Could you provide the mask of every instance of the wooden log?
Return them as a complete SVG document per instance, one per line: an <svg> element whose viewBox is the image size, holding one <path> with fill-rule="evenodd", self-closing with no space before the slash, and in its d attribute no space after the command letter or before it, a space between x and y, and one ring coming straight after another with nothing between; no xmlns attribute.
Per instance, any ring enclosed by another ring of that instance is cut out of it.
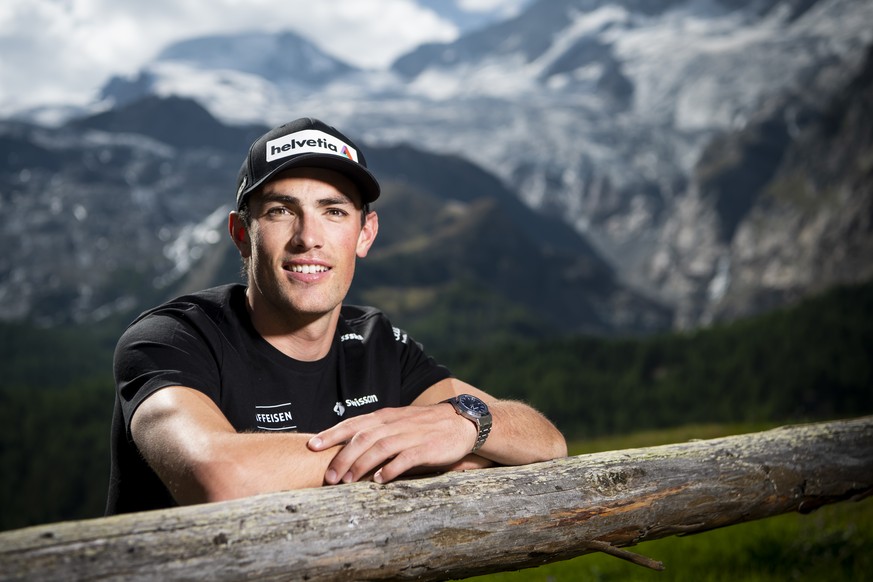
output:
<svg viewBox="0 0 873 582"><path fill-rule="evenodd" d="M242 580L438 580L535 566L595 551L621 554L620 547L677 534L687 534L794 511L807 512L828 503L864 497L873 491L873 416L858 419L787 427L759 433L654 447L585 455L520 467L507 467L448 474L381 485L362 483L270 494L234 501L80 521L44 525L0 533L0 580L179 579Z"/></svg>

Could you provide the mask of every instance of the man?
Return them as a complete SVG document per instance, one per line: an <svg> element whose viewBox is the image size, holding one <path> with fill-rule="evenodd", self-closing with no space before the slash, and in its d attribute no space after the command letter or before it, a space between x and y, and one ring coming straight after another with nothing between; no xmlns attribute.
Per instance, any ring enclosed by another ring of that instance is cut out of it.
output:
<svg viewBox="0 0 873 582"><path fill-rule="evenodd" d="M237 210L229 214L228 231L243 260L248 285L227 285L178 298L141 315L124 333L116 349L115 368L117 392L112 434L112 465L107 514L237 498L266 492L368 480L384 484L405 474L535 462L566 455L565 439L545 417L522 403L498 400L454 377L375 309L341 305L353 278L356 260L366 256L378 233L378 216L368 206L380 196L379 184L367 168L363 154L345 135L318 120L300 119L272 130L253 143L238 176Z"/></svg>

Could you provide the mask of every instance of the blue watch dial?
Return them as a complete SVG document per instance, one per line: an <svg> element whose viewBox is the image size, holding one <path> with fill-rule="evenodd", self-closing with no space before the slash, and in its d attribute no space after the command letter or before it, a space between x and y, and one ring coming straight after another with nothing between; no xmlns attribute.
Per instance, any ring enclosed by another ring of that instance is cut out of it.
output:
<svg viewBox="0 0 873 582"><path fill-rule="evenodd" d="M458 403L473 414L480 417L486 415L489 411L487 406L484 402L477 398L467 394L463 394L458 397Z"/></svg>

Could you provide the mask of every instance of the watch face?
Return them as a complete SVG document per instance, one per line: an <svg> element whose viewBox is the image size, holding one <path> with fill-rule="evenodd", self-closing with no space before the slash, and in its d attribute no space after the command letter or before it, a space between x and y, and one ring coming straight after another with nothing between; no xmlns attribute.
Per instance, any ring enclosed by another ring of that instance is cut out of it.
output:
<svg viewBox="0 0 873 582"><path fill-rule="evenodd" d="M487 405L479 399L471 395L463 394L458 397L459 404L476 416L486 416L489 412Z"/></svg>

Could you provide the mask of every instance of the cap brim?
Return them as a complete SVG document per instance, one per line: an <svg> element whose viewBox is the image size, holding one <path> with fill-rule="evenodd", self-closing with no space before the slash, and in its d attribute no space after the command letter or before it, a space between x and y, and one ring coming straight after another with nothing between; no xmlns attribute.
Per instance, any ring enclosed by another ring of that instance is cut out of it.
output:
<svg viewBox="0 0 873 582"><path fill-rule="evenodd" d="M362 202L368 204L374 201L379 197L381 190L380 186L374 175L366 168L358 163L340 156L328 155L313 153L299 155L287 160L273 168L257 182L250 185L242 192L238 202L245 200L252 192L276 177L280 173L294 168L305 167L312 167L329 169L339 172L353 181L360 191Z"/></svg>

